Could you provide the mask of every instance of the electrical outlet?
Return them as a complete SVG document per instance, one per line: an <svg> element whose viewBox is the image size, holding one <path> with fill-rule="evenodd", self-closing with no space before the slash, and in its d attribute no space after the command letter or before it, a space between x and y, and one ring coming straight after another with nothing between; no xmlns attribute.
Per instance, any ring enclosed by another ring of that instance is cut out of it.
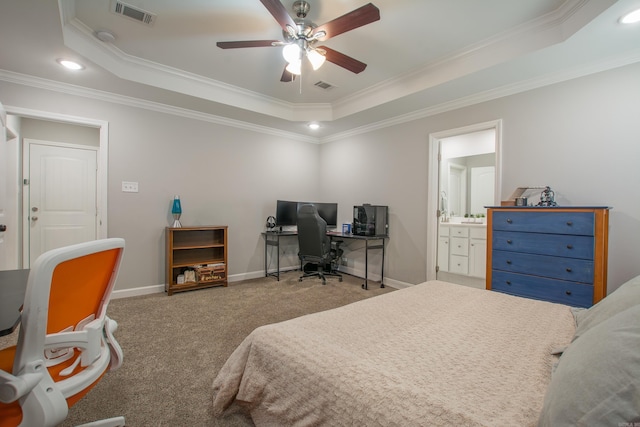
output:
<svg viewBox="0 0 640 427"><path fill-rule="evenodd" d="M137 193L138 191L138 182L132 182L122 181L122 192L130 192Z"/></svg>

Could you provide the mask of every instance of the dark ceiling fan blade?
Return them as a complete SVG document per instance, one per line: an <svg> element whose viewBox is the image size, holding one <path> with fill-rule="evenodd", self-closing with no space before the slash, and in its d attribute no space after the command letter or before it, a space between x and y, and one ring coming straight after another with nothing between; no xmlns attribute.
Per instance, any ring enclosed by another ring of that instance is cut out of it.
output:
<svg viewBox="0 0 640 427"><path fill-rule="evenodd" d="M344 68L352 72L357 74L365 70L367 64L361 62L355 59L325 46L319 46L318 50L322 49L326 52L325 56L326 60Z"/></svg>
<svg viewBox="0 0 640 427"><path fill-rule="evenodd" d="M259 47L273 47L275 42L277 44L282 42L278 40L254 40L252 41L239 41L219 42L215 43L219 48L226 49L240 48Z"/></svg>
<svg viewBox="0 0 640 427"><path fill-rule="evenodd" d="M294 81L296 76L287 70L286 71L286 66L285 68L280 81L283 82L292 82Z"/></svg>
<svg viewBox="0 0 640 427"><path fill-rule="evenodd" d="M315 35L322 31L326 34L316 39L323 41L343 33L368 24L376 21L380 19L380 12L378 8L371 3L370 3L344 15L317 27L314 31Z"/></svg>
<svg viewBox="0 0 640 427"><path fill-rule="evenodd" d="M261 2L267 9L275 19L284 31L287 31L287 26L289 26L296 30L296 25L294 21L289 14L286 9L279 0L260 0Z"/></svg>

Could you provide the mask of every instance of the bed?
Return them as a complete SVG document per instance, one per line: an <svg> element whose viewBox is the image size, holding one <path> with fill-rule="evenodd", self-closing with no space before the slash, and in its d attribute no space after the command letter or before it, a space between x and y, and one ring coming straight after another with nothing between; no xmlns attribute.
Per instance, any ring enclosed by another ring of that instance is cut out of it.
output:
<svg viewBox="0 0 640 427"><path fill-rule="evenodd" d="M213 413L221 417L233 407L245 407L257 426L381 426L454 425L477 426L522 425L576 425L578 419L590 426L607 411L606 425L640 421L640 377L640 279L627 283L590 310L576 311L567 306L466 287L440 281L431 281L331 310L257 328L239 346L228 359L213 383ZM614 382L604 393L597 393L603 380ZM592 400L603 406L594 413ZM606 363L623 366L616 372ZM622 401L612 412L612 401ZM618 337L621 321L624 338Z"/></svg>

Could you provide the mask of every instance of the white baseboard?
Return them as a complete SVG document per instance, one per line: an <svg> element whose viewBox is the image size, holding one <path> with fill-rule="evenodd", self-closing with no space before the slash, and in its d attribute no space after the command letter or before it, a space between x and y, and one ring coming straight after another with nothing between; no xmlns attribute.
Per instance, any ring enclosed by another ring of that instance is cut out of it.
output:
<svg viewBox="0 0 640 427"><path fill-rule="evenodd" d="M165 292L165 284L159 284L142 287L118 290L113 290L112 299L126 298L131 297ZM240 274L230 275L228 279L228 283L238 282L246 280L255 279L264 277L264 271L259 271L249 272ZM391 279L385 277L384 282L385 285L396 289L400 289L412 286L412 284ZM358 271L349 267L341 266L340 271L354 276L364 278L364 272ZM380 274L369 277L369 281L380 282ZM281 268L281 272L296 270L296 267ZM275 270L269 272L275 274Z"/></svg>
<svg viewBox="0 0 640 427"><path fill-rule="evenodd" d="M164 292L165 288L164 283L159 285L152 285L150 286L118 290L114 290L112 294L112 299L126 298L131 297L151 294Z"/></svg>

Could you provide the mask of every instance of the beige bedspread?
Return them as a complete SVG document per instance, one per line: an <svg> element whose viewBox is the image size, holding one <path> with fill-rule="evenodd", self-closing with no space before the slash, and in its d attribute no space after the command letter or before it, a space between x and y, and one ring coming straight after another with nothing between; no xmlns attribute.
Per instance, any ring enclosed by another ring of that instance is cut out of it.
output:
<svg viewBox="0 0 640 427"><path fill-rule="evenodd" d="M256 425L279 426L448 426L452 425L521 426L535 425L549 379L553 361L552 348L568 344L574 331L573 317L567 306L521 298L437 281L432 281L335 309L259 328L252 332L230 357L214 381L214 412L220 416L234 401L248 408Z"/></svg>

